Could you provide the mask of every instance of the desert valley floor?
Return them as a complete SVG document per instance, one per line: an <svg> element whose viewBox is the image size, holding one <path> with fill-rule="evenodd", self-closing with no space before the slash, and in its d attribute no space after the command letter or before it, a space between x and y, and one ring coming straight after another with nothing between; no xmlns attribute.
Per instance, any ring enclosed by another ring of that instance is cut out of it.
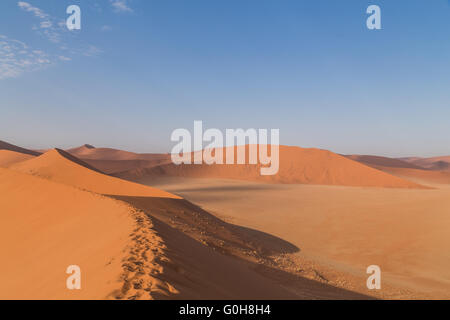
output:
<svg viewBox="0 0 450 320"><path fill-rule="evenodd" d="M261 178L253 166L173 166L168 154L139 154L118 150L85 146L68 150L55 149L35 151L0 142L0 244L4 262L0 267L0 299L354 299L450 299L450 184L449 157L396 159L368 156L343 156L324 150L280 147L280 174L269 179ZM66 290L66 267L78 264L82 271L82 290ZM367 290L366 267L377 264L382 269L382 290Z"/></svg>

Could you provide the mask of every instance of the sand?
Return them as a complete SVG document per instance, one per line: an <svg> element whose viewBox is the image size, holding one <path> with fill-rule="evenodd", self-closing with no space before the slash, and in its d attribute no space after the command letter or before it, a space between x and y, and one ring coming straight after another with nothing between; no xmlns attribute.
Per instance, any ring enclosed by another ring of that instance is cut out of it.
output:
<svg viewBox="0 0 450 320"><path fill-rule="evenodd" d="M40 153L36 151L34 151L20 147L17 146L3 141L0 141L0 150L6 150L13 151L17 152L31 155L36 156L40 155Z"/></svg>
<svg viewBox="0 0 450 320"><path fill-rule="evenodd" d="M53 299L371 299L450 298L450 259L447 246L450 239L450 178L447 172L419 169L404 161L380 157L353 157L356 161L324 150L281 147L280 175L265 180L260 178L257 166L175 166L166 164L167 154L139 160L140 155L84 145L71 153L56 149L34 157L2 150L0 159L10 167L0 170L0 245L7 261L0 266L0 298ZM84 275L83 291L70 291L65 288L65 269L72 264L79 264ZM365 269L373 263L382 268L382 291L367 291ZM131 167L117 175L136 180L131 182L104 174ZM74 156L77 152L93 159L81 159Z"/></svg>
<svg viewBox="0 0 450 320"><path fill-rule="evenodd" d="M376 156L368 155L347 155L346 157L353 160L378 169L378 166L396 168L401 168L420 169L424 169L424 168L402 160L393 158Z"/></svg>
<svg viewBox="0 0 450 320"><path fill-rule="evenodd" d="M409 158L403 158L402 160L408 162L426 169L440 171L450 171L450 156L440 156L442 157L422 158L413 157Z"/></svg>
<svg viewBox="0 0 450 320"><path fill-rule="evenodd" d="M6 169L0 169L0 205L1 209L0 220L0 239L2 258L0 269L0 299L105 299L114 290L120 288L121 284L119 278L122 272L121 261L125 254L123 250L129 241L128 235L132 231L133 223L129 216L130 207L116 201L59 184ZM82 272L82 290L71 291L66 289L66 270L69 265L79 265Z"/></svg>
<svg viewBox="0 0 450 320"><path fill-rule="evenodd" d="M11 166L11 169L22 172L46 178L47 179L76 187L83 190L86 190L106 195L126 195L150 197L176 197L164 191L148 187L109 176L97 171L93 167L63 151L58 149L54 149L38 157Z"/></svg>
<svg viewBox="0 0 450 320"><path fill-rule="evenodd" d="M278 174L271 176L260 176L260 165L180 165L170 164L147 168L139 168L116 174L118 177L130 180L135 180L147 177L174 176L196 178L222 178L264 182L269 183L294 184L331 185L376 187L387 188L424 188L418 184L396 177L347 158L325 150L294 147L280 146L280 166Z"/></svg>
<svg viewBox="0 0 450 320"><path fill-rule="evenodd" d="M141 154L120 150L109 148L97 148L91 145L86 144L80 147L65 150L69 153L81 159L86 160L150 160L157 160L168 159L171 157L167 154Z"/></svg>
<svg viewBox="0 0 450 320"><path fill-rule="evenodd" d="M447 251L450 240L450 186L429 190L411 190L350 187L266 184L229 180L216 179L162 178L158 180L139 181L170 191L184 197L224 220L242 226L265 232L289 242L299 248L299 253L293 253L293 260L306 258L328 268L316 267L322 271L324 278L333 278L334 272L339 271L345 273L335 282L344 281L346 287L362 293L373 294L364 290L365 270L369 265L375 264L380 266L383 272L384 290L379 293L381 298L403 299L408 298L450 298L450 256ZM353 277L361 279L355 282Z"/></svg>
<svg viewBox="0 0 450 320"><path fill-rule="evenodd" d="M17 163L22 162L26 160L28 160L34 157L33 155L26 154L8 150L0 150L0 167L6 168Z"/></svg>
<svg viewBox="0 0 450 320"><path fill-rule="evenodd" d="M276 247L284 241L265 235L261 244L258 237L248 241L250 229L238 229L217 219L181 198L157 189L138 185L102 174L89 167L82 161L66 154L60 150L52 150L41 156L24 162L11 169L0 169L1 212L0 239L2 251L8 259L0 268L1 282L0 298L9 299L232 299L318 299L364 299L366 296L286 273L267 265L257 264L255 259L243 258L250 248L254 251L269 245L268 240L275 243L268 247ZM68 265L79 265L82 271L82 291L72 291L65 289L66 276L65 271ZM285 288L283 283L288 281L300 282L302 288L299 292ZM231 253L225 255L219 252L213 244L218 242ZM182 224L179 220L181 216L191 217L188 224ZM108 198L92 192L105 192L107 186ZM211 232L211 227L217 231L206 237L206 231ZM222 232L217 232L219 225Z"/></svg>
<svg viewBox="0 0 450 320"><path fill-rule="evenodd" d="M398 168L394 168L388 167L378 166L378 169L393 175L416 182L420 184L438 188L443 187L440 185L446 185L450 184L450 172L442 171L422 170L418 169Z"/></svg>

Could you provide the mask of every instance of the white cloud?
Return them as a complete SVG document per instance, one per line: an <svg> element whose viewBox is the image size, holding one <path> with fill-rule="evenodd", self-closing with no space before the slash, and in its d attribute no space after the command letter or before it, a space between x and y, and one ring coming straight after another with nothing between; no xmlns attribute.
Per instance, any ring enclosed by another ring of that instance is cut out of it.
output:
<svg viewBox="0 0 450 320"><path fill-rule="evenodd" d="M49 21L43 21L40 23L40 27L46 29L44 28L48 28L52 27L53 24Z"/></svg>
<svg viewBox="0 0 450 320"><path fill-rule="evenodd" d="M71 61L72 59L70 57L62 56L57 57L62 61Z"/></svg>
<svg viewBox="0 0 450 320"><path fill-rule="evenodd" d="M71 61L73 56L85 56L90 57L97 56L102 53L102 50L95 46L85 42L78 37L79 33L67 29L65 21L51 16L41 9L33 6L27 2L18 0L17 4L20 9L30 13L39 20L39 24L32 25L32 29L37 33L56 45L46 48L51 54L31 48L21 41L9 38L5 35L0 35L0 80L8 78L13 78L18 77L24 73L43 69L51 65Z"/></svg>
<svg viewBox="0 0 450 320"><path fill-rule="evenodd" d="M128 5L127 0L110 0L110 2L116 12L133 12L133 9Z"/></svg>
<svg viewBox="0 0 450 320"><path fill-rule="evenodd" d="M35 16L41 19L45 19L48 18L48 15L40 9L36 7L35 7L28 3L23 1L19 1L18 4L19 7L28 12L32 12Z"/></svg>
<svg viewBox="0 0 450 320"><path fill-rule="evenodd" d="M17 77L26 72L34 71L42 69L50 65L51 61L49 55L40 50L32 50L24 43L14 39L10 39L4 35L0 35L0 79L13 78Z"/></svg>
<svg viewBox="0 0 450 320"><path fill-rule="evenodd" d="M104 25L101 27L101 31L111 31L112 29L112 27L108 25Z"/></svg>
<svg viewBox="0 0 450 320"><path fill-rule="evenodd" d="M62 21L56 22L55 19L46 13L41 9L33 6L27 2L19 1L17 4L19 8L31 13L36 17L41 20L38 26L33 26L32 29L36 31L40 34L45 37L50 41L56 43L61 42L61 32L64 30L62 26L63 26ZM55 27L56 24L59 27Z"/></svg>

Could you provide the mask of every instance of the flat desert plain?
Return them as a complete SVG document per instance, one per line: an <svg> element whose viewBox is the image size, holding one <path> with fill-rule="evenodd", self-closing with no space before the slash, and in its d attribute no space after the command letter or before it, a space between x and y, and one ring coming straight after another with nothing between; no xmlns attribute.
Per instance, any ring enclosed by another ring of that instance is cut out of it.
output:
<svg viewBox="0 0 450 320"><path fill-rule="evenodd" d="M4 258L0 268L0 299L358 299L450 299L450 173L442 169L446 157L440 157L437 164L423 167L409 159L393 159L369 156L343 156L325 150L280 147L280 174L269 179L258 176L258 166L173 166L167 154L140 154L88 145L68 150L53 149L37 152L0 142L0 244ZM377 264L382 270L382 290L368 290L366 268ZM66 268L75 264L81 268L81 290L68 290ZM435 161L421 159L421 164Z"/></svg>
<svg viewBox="0 0 450 320"><path fill-rule="evenodd" d="M219 179L161 178L155 181L141 181L174 193L188 199L205 210L232 224L263 231L283 239L298 247L298 251L284 255L294 262L302 275L302 264L313 263L316 270L325 281L364 293L386 298L412 299L417 298L450 298L450 254L447 247L450 242L450 188L446 186L431 190L413 190L349 187L297 185L276 185ZM383 289L379 292L369 292L366 288L366 267L377 264L382 269Z"/></svg>

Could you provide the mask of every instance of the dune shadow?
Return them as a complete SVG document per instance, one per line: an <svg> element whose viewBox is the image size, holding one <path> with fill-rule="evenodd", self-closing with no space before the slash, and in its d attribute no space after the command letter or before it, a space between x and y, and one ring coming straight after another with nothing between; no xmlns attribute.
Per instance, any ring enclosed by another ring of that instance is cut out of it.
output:
<svg viewBox="0 0 450 320"><path fill-rule="evenodd" d="M154 229L163 240L165 246L163 259L158 259L158 263L163 267L163 272L153 276L163 283L169 284L173 289L171 293L163 292L151 293L155 299L185 300L247 300L251 299L270 300L299 300L303 299L366 300L374 298L365 295L342 289L267 266L221 253L214 247L197 241L180 230L150 214Z"/></svg>
<svg viewBox="0 0 450 320"><path fill-rule="evenodd" d="M207 243L222 253L227 253L236 255L239 251L252 256L282 254L299 252L300 248L282 239L264 232L228 223L220 219L194 204L184 199L180 199L149 197L117 196L109 196L115 199L123 201L168 224L188 234L192 237L201 242Z"/></svg>

